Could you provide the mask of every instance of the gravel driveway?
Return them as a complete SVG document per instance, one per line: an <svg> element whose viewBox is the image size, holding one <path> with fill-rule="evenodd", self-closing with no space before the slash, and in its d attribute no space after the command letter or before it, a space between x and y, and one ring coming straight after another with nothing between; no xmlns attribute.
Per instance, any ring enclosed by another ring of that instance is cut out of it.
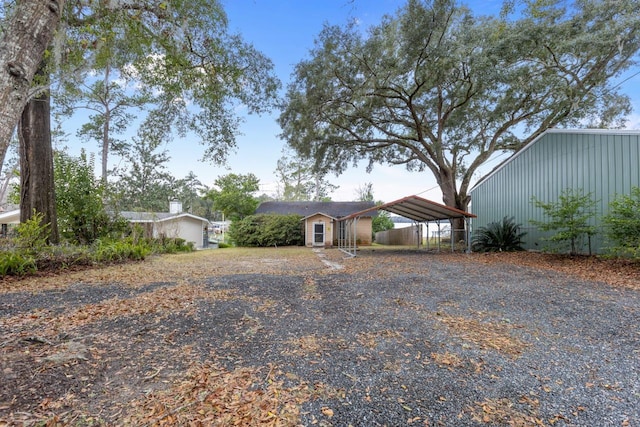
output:
<svg viewBox="0 0 640 427"><path fill-rule="evenodd" d="M80 283L45 291L6 291L0 294L0 376L0 421L33 423L56 417L77 425L162 424L173 418L178 423L199 418L193 402L203 406L208 396L172 402L171 398L183 392L194 364L230 373L243 369L253 370L245 393L257 390L279 401L280 414L265 410L264 424L282 425L367 426L481 426L485 425L640 426L640 292L582 280L551 271L509 264L485 265L463 255L446 256L410 251L365 251L351 260L336 250L312 252L291 259L287 250L273 249L245 259L227 259L213 252L198 255L197 265L203 266L197 278L155 281L137 286L114 282L104 286ZM174 303L140 312L134 302L151 295ZM69 341L82 357L50 358ZM312 391L288 400L289 409L282 407L285 394L302 388ZM49 325L65 316L72 320L55 328ZM96 314L98 306L105 313L117 302L116 314Z"/></svg>

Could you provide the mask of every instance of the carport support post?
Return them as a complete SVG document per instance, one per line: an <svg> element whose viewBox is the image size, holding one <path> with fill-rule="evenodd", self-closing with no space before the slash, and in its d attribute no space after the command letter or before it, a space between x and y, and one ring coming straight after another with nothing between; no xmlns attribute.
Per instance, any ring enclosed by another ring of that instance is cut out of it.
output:
<svg viewBox="0 0 640 427"><path fill-rule="evenodd" d="M467 244L467 253L471 253L472 251L471 246L471 242L470 238L471 236L470 229L471 221L470 223L470 218L466 217L465 216L466 233L465 233Z"/></svg>
<svg viewBox="0 0 640 427"><path fill-rule="evenodd" d="M353 256L355 257L357 254L357 225L358 217L355 217L353 220Z"/></svg>
<svg viewBox="0 0 640 427"><path fill-rule="evenodd" d="M345 247L346 251L350 256L351 254L351 221L349 218L345 223Z"/></svg>
<svg viewBox="0 0 640 427"><path fill-rule="evenodd" d="M450 227L451 231L450 234L451 248L451 252L454 252L454 237L455 235L454 222L451 218L450 221Z"/></svg>
<svg viewBox="0 0 640 427"><path fill-rule="evenodd" d="M441 248L441 232L440 221L438 218L437 222L438 230L438 240L437 238L438 246L438 252L440 252Z"/></svg>
<svg viewBox="0 0 640 427"><path fill-rule="evenodd" d="M427 220L426 225L426 232L427 236L426 241L426 247L428 251L430 248L430 236L429 227L429 223Z"/></svg>

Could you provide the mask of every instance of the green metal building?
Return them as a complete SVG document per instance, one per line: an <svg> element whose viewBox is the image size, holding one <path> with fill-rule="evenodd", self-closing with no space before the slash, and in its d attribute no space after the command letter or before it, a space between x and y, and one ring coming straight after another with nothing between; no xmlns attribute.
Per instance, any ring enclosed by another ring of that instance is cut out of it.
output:
<svg viewBox="0 0 640 427"><path fill-rule="evenodd" d="M590 193L597 202L595 217L592 223L598 228L598 234L590 240L592 253L605 253L608 244L603 234L601 216L608 213L610 202L619 194L629 195L632 187L640 187L640 130L605 130L585 129L579 130L553 129L547 131L515 154L478 182L471 190L471 212L478 216L473 221L473 229L513 216L527 233L524 248L531 250L542 250L548 243L540 239L551 234L542 232L530 223L531 219L545 221L542 209L535 207L531 200L533 196L544 202L556 202L560 193L566 189L583 190L584 194ZM589 253L589 241L583 241L579 252Z"/></svg>

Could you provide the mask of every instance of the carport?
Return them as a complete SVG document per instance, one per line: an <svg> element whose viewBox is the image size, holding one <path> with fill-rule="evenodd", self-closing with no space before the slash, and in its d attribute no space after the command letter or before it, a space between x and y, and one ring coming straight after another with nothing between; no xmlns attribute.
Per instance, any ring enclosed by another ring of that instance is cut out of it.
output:
<svg viewBox="0 0 640 427"><path fill-rule="evenodd" d="M465 240L467 244L467 251L471 252L470 231L470 219L476 217L476 215L413 195L412 195L381 205L345 216L338 219L339 234L338 243L338 248L344 252L352 256L356 256L357 245L356 236L357 225L359 218L368 213L375 210L383 210L412 220L417 224L426 223L428 233L429 222L436 222L438 229L440 229L440 223L444 220L450 221L454 219L463 219L465 223ZM454 240L452 235L451 242L451 249L454 250ZM452 234L456 231L452 229Z"/></svg>

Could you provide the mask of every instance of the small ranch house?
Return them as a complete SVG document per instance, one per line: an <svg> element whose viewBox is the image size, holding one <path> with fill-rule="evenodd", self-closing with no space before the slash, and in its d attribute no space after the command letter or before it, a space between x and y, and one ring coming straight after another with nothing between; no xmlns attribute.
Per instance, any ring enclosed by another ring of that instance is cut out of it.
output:
<svg viewBox="0 0 640 427"><path fill-rule="evenodd" d="M4 212L0 212L0 236L7 237L9 229L9 225L15 225L20 223L20 212L19 208L14 210Z"/></svg>
<svg viewBox="0 0 640 427"><path fill-rule="evenodd" d="M208 246L207 228L210 222L207 219L190 214L181 212L182 208L180 202L172 202L169 212L120 212L120 216L132 224L138 224L142 226L147 237L157 238L164 236L170 238L181 238L188 242L192 242L197 250ZM3 237L7 235L8 224L18 224L20 221L20 209L11 211L0 213L0 233Z"/></svg>
<svg viewBox="0 0 640 427"><path fill-rule="evenodd" d="M149 237L158 238L164 236L170 238L181 238L188 242L192 242L197 250L208 246L208 237L207 233L209 222L207 219L187 213L182 212L182 205L178 202L172 202L170 208L170 212L121 212L120 215L125 219L132 224L138 224L142 226Z"/></svg>
<svg viewBox="0 0 640 427"><path fill-rule="evenodd" d="M530 223L531 219L545 221L543 210L535 206L531 201L533 197L546 203L557 202L561 192L568 189L589 194L597 204L592 224L598 228L598 234L589 241L584 241L578 251L586 253L590 250L595 253L604 253L607 246L602 227L601 217L609 212L609 204L618 195L629 195L632 187L640 187L640 130L550 129L501 164L492 172L478 182L471 190L471 210L477 217L473 222L473 229L502 220L505 216L514 217L527 233L524 247L531 250L544 249L545 243L542 238L549 236Z"/></svg>
<svg viewBox="0 0 640 427"><path fill-rule="evenodd" d="M309 201L299 202L274 202L262 202L256 210L255 214L279 214L283 215L294 214L301 215L304 231L305 246L333 247L338 245L338 240L344 236L344 230L340 231L340 227L344 227L344 223L337 220L354 213L369 209L376 205L372 202L313 202ZM356 233L358 244L363 245L372 245L372 217L378 214L375 210L358 220Z"/></svg>

